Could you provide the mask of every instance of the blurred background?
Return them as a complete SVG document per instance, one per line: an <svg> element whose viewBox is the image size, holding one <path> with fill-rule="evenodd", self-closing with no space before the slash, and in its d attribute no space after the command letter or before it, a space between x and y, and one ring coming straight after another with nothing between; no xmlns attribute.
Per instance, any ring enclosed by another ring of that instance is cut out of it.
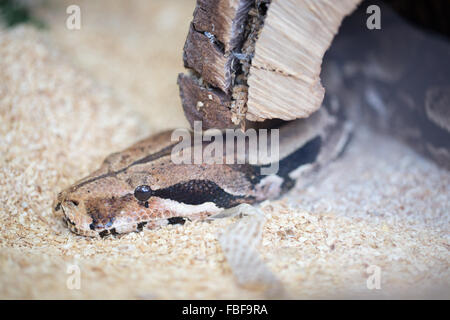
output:
<svg viewBox="0 0 450 320"><path fill-rule="evenodd" d="M36 26L47 33L53 44L62 52L66 59L113 90L115 95L137 112L152 126L163 128L187 126L182 112L176 80L178 73L183 71L182 51L195 5L195 0L156 0L152 1L140 0L123 1L117 0L85 0L1 0L0 2L4 18L3 23L14 25L21 23ZM65 9L71 5L78 5L81 10L81 30L69 30L66 26L66 21L69 16Z"/></svg>

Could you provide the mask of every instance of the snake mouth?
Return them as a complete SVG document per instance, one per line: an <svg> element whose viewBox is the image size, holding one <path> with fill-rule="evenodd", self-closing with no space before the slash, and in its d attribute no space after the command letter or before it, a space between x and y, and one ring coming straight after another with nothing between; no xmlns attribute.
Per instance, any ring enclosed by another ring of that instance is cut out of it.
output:
<svg viewBox="0 0 450 320"><path fill-rule="evenodd" d="M75 222L72 221L68 216L65 211L63 205L62 207L61 203L58 203L59 208L63 213L63 220L65 224L66 224L70 231L77 234L81 234L80 230L77 228Z"/></svg>
<svg viewBox="0 0 450 320"><path fill-rule="evenodd" d="M95 231L87 232L77 228L76 224L68 217L64 214L63 220L64 222L67 226L70 231L78 235L80 235L87 236L85 235L94 236L99 236L102 238L107 237L105 236L111 235L115 236L119 235L115 228L107 229L105 229L101 231Z"/></svg>
<svg viewBox="0 0 450 320"><path fill-rule="evenodd" d="M61 210L63 215L62 218L63 222L72 233L83 236L95 237L98 236L98 232L88 231L81 228L71 219L69 214L67 214L66 210L68 209L64 207L64 203L63 202L59 202L55 207L55 211L57 211Z"/></svg>
<svg viewBox="0 0 450 320"><path fill-rule="evenodd" d="M118 232L116 228L114 226L113 228L105 229L101 231L97 231L97 234L102 238L109 236L119 237L124 234L119 232ZM163 219L158 219L162 221L167 221L167 224L173 225L176 224L184 225L187 219L188 220L190 221L190 219L182 217L171 217L173 218ZM145 226L150 222L148 221L142 221L137 224L135 229L132 231L136 232L140 232L143 231Z"/></svg>
<svg viewBox="0 0 450 320"><path fill-rule="evenodd" d="M65 215L64 210L63 208L62 210L64 214L63 220L66 225L67 225L68 229L74 233L78 234L82 234L81 230L79 230L76 226L76 224Z"/></svg>
<svg viewBox="0 0 450 320"><path fill-rule="evenodd" d="M119 235L119 234L116 229L117 228L113 228L109 229L106 229L102 231L98 232L98 235L102 238L103 238L110 235L114 236L114 237Z"/></svg>

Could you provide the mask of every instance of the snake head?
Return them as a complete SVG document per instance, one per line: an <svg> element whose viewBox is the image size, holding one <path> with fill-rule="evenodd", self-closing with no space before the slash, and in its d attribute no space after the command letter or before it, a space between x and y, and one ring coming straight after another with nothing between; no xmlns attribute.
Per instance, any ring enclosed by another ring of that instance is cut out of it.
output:
<svg viewBox="0 0 450 320"><path fill-rule="evenodd" d="M214 203L192 204L181 203L181 201L187 202L187 199L170 199L177 196L185 197L186 191L194 188L190 184L186 185L186 190L174 190L178 188L159 189L155 186L144 184L140 177L134 182L126 178L121 178L116 175L105 174L101 175L93 174L58 194L54 210L63 213L63 219L71 231L77 234L91 237L112 235L140 231L144 228L149 229L168 224L184 222L184 218L201 219L212 213L217 213L218 209ZM206 194L202 188L202 194ZM200 195L192 198L197 199Z"/></svg>
<svg viewBox="0 0 450 320"><path fill-rule="evenodd" d="M54 210L62 212L64 221L72 232L85 236L105 236L111 234L127 233L133 231L139 231L149 221L160 216L160 210L158 210L157 199L144 202L135 197L135 191L129 184L114 177L104 177L101 179L89 179L89 177L59 193Z"/></svg>

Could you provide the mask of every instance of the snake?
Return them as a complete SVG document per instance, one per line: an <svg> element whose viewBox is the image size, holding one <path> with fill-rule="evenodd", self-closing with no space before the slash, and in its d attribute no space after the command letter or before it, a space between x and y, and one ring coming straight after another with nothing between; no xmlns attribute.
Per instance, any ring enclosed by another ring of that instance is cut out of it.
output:
<svg viewBox="0 0 450 320"><path fill-rule="evenodd" d="M283 124L279 128L279 156L276 160L277 173L266 175L261 171L274 163L252 164L247 161L243 163L197 163L177 164L172 161L173 153L179 142L172 139L172 131L168 130L151 136L120 152L112 154L106 158L98 170L58 194L55 210L62 211L64 220L70 230L78 234L91 237L122 234L192 220L203 219L227 209L243 204L255 204L265 200L278 198L294 187L296 181L308 182L321 167L338 157L351 135L350 125L346 122L338 121L338 114L334 114L324 108L309 119L301 119ZM192 150L200 144L204 149L214 142L200 142L192 139L188 148Z"/></svg>
<svg viewBox="0 0 450 320"><path fill-rule="evenodd" d="M172 156L179 146L179 141L174 141L171 130L157 133L121 151L109 155L97 170L59 193L54 208L55 212L62 212L63 221L72 232L87 237L102 237L158 228L171 224L182 224L186 221L204 220L225 210L245 204L256 205L264 201L280 198L297 186L304 186L311 182L322 169L343 154L355 131L355 126L364 116L369 118L369 123L411 144L418 150L446 168L450 168L450 125L449 44L441 39L425 37L414 30L406 33L403 28L401 33L393 31L392 35L399 37L398 44L408 37L408 44L402 54L393 54L389 50L392 40L381 37L373 39L372 45L385 54L374 58L373 51L361 56L355 56L351 51L343 58L339 52L330 51L323 66L323 79L327 91L322 107L308 118L291 121L279 121L271 128L279 131L279 157L272 162L258 163L211 163L205 160L198 163L174 163ZM198 147L206 148L213 143L191 139L187 150L193 152ZM342 38L339 34L335 41L337 49L350 45L344 31ZM267 175L262 173L264 168L275 164L279 171ZM434 48L434 56L420 49L425 46ZM429 63L439 60L444 64ZM238 156L238 150L233 150L234 156ZM405 59L405 50L410 58Z"/></svg>

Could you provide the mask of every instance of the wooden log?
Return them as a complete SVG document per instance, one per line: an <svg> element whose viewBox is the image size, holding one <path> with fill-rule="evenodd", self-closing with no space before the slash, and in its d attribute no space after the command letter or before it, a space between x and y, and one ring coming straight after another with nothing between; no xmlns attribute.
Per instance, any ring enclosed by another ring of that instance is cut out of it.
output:
<svg viewBox="0 0 450 320"><path fill-rule="evenodd" d="M343 18L355 9L360 0L345 0L339 1L313 0L198 0L184 50L185 67L194 71L190 76L180 76L179 83L183 106L189 121L203 120L220 128L241 125L248 121L263 121L267 119L277 119L290 120L307 117L319 108L323 100L324 90L320 82L320 73L322 59L340 25ZM219 99L227 102L225 106L229 112L213 103L207 105L215 110L195 111L197 104L205 104L203 93L209 90L220 90L224 95ZM197 80L187 81L185 77L191 77ZM197 91L192 88L197 85Z"/></svg>

